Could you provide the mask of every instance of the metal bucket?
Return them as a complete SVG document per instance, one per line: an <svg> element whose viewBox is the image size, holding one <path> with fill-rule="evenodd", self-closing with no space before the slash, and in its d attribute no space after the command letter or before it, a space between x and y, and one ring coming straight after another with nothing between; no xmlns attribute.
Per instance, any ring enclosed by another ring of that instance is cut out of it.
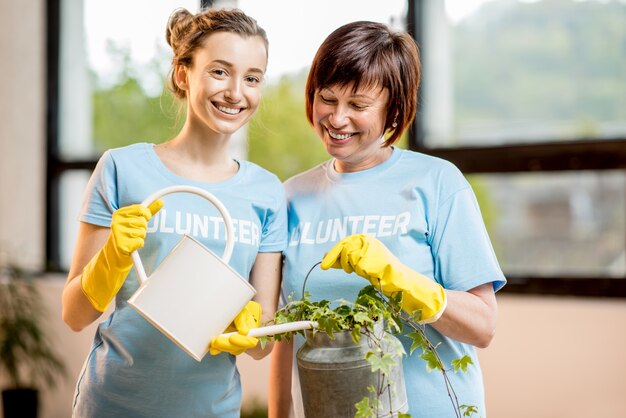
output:
<svg viewBox="0 0 626 418"><path fill-rule="evenodd" d="M389 378L383 375L380 370L372 372L370 363L365 359L366 353L376 345L369 337L363 334L358 345L353 341L350 332L335 333L333 340L325 332L306 330L306 343L298 350L296 356L303 403L306 418L343 418L354 417L356 412L355 404L368 395L371 404L375 403L377 395L369 391L367 387L384 388L378 398L379 405L377 417L394 417L409 410L402 368L402 360L398 358L391 370ZM379 329L376 335L383 335L382 348L385 352L393 344L400 344L399 339Z"/></svg>

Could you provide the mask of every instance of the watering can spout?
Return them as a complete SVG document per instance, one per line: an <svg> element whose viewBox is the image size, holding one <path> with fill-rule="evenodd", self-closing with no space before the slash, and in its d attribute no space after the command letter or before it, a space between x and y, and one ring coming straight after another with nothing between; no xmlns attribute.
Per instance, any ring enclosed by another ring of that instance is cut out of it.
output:
<svg viewBox="0 0 626 418"><path fill-rule="evenodd" d="M312 329L317 329L319 325L316 321L296 321L287 323L265 326L251 329L247 335L251 337L257 337L270 336L283 333ZM221 335L227 337L238 333L236 332L231 332L227 333Z"/></svg>

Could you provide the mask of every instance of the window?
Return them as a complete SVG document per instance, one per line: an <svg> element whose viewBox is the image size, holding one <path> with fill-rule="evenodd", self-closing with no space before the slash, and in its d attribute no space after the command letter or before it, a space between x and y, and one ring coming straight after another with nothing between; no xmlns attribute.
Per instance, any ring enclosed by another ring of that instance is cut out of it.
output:
<svg viewBox="0 0 626 418"><path fill-rule="evenodd" d="M163 81L170 67L171 51L165 40L165 29L168 17L175 8L182 7L194 12L213 3L228 6L236 5L255 18L267 32L270 44L264 101L246 136L241 129L231 143L235 155L247 154L248 158L268 168L284 179L321 161L325 156L304 115L304 78L317 47L333 29L351 20L373 19L400 26L406 13L406 0L375 2L321 0L303 3L286 0L247 0L231 1L169 0L165 1L139 0L128 1L120 0L48 0L49 10L48 16L50 47L49 72L50 93L49 148L47 257L50 270L65 270L69 267L78 224L76 220L86 183L100 155L107 149L137 142L161 142L174 136L184 118L177 104L163 88ZM310 141L310 149L293 149L293 135ZM317 13L324 18L309 19L313 13ZM269 137L272 142L271 148L266 145Z"/></svg>
<svg viewBox="0 0 626 418"><path fill-rule="evenodd" d="M359 0L299 2L287 0L240 0L234 3L255 18L268 32L270 51L264 104L236 146L252 160L271 169L283 179L326 158L304 116L304 80L313 54L326 35L345 22L364 19L380 21L412 31L422 51L423 73L419 113L408 139L410 148L451 160L466 174L478 196L490 236L509 283L505 292L626 297L626 54L623 48L625 41L626 2L618 0L471 0L403 0L363 2ZM159 142L173 136L182 120L175 103L162 91L163 79L169 68L169 48L164 41L164 26L171 11L178 6L194 11L212 0L152 1L48 0L49 79L47 256L50 270L67 270L77 227L76 218L85 184L99 156L106 149L138 141ZM295 134L305 146L304 153L294 152L292 140ZM324 12L324 19L311 19L315 10Z"/></svg>
<svg viewBox="0 0 626 418"><path fill-rule="evenodd" d="M199 8L199 0L172 0L156 2L141 0L129 2L114 0L103 2L96 0L73 1L65 0L48 0L48 77L49 91L47 209L47 265L50 270L65 270L69 267L78 225L76 220L84 188L99 156L106 149L140 141L159 142L171 136L177 129L177 108L168 94L162 94L163 78L169 67L168 48L165 39L165 28L168 16L177 6L195 10Z"/></svg>
<svg viewBox="0 0 626 418"><path fill-rule="evenodd" d="M626 56L623 47L625 40L626 3L619 1L464 1L446 0L436 2L422 1L410 2L409 23L421 47L424 69L420 112L411 137L411 148L451 160L468 176L477 194L496 253L510 284L504 290L512 292L626 297L626 191L624 187L626 160Z"/></svg>

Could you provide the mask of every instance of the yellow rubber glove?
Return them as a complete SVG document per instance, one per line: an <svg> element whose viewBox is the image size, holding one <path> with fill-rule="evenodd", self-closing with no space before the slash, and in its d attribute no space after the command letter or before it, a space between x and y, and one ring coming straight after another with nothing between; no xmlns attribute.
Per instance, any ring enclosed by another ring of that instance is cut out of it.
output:
<svg viewBox="0 0 626 418"><path fill-rule="evenodd" d="M417 318L419 323L424 324L431 323L439 319L446 306L446 294L442 286L425 276L409 268L402 263L377 239L363 234L349 236L338 242L324 257L321 264L321 269L341 268L348 273L354 272L367 279L387 296L403 291L402 309Z"/></svg>
<svg viewBox="0 0 626 418"><path fill-rule="evenodd" d="M111 301L120 289L133 265L130 254L143 246L148 222L153 215L160 210L164 202L159 198L148 207L137 204L124 207L115 211L112 216L110 235L102 249L96 254L84 268L81 275L81 286L84 293L95 309L104 312Z"/></svg>
<svg viewBox="0 0 626 418"><path fill-rule="evenodd" d="M250 301L246 305L235 318L230 326L225 332L237 331L237 333L228 337L224 336L218 336L211 341L209 349L211 355L216 355L225 352L235 355L241 354L248 349L255 347L258 343L258 338L247 336L250 330L259 327L262 313L261 305L254 301Z"/></svg>

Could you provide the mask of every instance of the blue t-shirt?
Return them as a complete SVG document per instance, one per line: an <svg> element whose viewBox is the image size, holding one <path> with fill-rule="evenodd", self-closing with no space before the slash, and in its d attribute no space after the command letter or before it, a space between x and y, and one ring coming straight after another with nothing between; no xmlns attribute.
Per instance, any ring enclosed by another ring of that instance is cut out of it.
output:
<svg viewBox="0 0 626 418"><path fill-rule="evenodd" d="M465 291L486 283L492 283L496 292L506 283L498 263L483 222L479 207L470 185L456 167L445 160L410 151L394 148L391 157L378 166L360 172L340 173L334 171L332 159L285 182L288 204L289 242L285 255L281 299L286 302L291 294L296 300L302 296L303 282L309 270L344 236L361 233L375 236L406 265L434 280L446 289ZM403 360L404 374L411 415L416 418L453 416L453 409L441 373L427 371L419 349ZM478 406L481 417L486 416L482 375L474 347L446 337L427 325L426 334L447 366L452 360L468 354L475 363L466 373L449 373L459 403ZM370 283L355 274L348 275L341 269L322 270L318 267L313 270L305 285L313 300L354 300L359 290ZM294 386L296 415L301 416L297 390ZM410 341L402 336L406 351L410 352ZM295 351L302 345L304 339L297 337Z"/></svg>
<svg viewBox="0 0 626 418"><path fill-rule="evenodd" d="M115 308L111 315L98 326L93 345L77 384L73 413L73 417L217 417L240 417L241 388L234 356L224 353L215 356L207 354L200 363L196 361L154 327L126 302L140 286L133 268L115 299ZM142 143L108 151L101 158L89 182L79 220L104 227L110 227L112 212L121 207L141 202L155 191L174 185L190 185L205 189L218 198L228 210L233 220L235 243L229 264L246 280L259 252L282 252L287 244L287 219L284 188L276 176L250 162L239 161L239 172L223 182L205 183L179 177L166 168L155 152L152 144ZM225 227L219 211L204 198L190 193L175 193L164 197L164 207L150 220L144 246L139 252L148 277L185 233L195 238L216 254L221 255L225 247Z"/></svg>

